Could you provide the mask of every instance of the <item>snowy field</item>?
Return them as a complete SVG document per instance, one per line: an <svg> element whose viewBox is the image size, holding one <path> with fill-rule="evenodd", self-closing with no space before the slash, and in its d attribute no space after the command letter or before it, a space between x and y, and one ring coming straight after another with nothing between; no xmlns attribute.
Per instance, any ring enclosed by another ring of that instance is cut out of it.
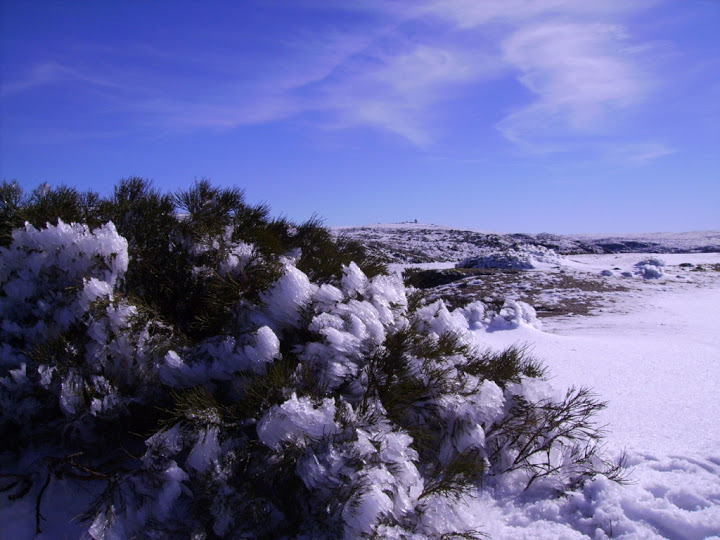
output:
<svg viewBox="0 0 720 540"><path fill-rule="evenodd" d="M514 490L487 492L468 503L458 522L479 529L498 539L611 538L668 538L673 540L720 538L720 370L720 253L647 254L627 253L608 255L576 255L533 258L528 270L512 276L514 285L505 290L505 298L521 300L524 291L550 282L551 276L571 276L574 284L585 282L592 286L594 307L588 315L551 316L515 328L498 330L479 329L476 337L481 346L503 348L518 344L526 345L548 366L552 384L557 393L574 386L590 387L609 405L598 417L607 430L606 448L610 456L627 455L627 485L619 486L600 480L579 493L555 501L518 498ZM586 290L549 288L537 295L544 303L556 305L585 298ZM415 269L440 270L455 267L454 262L403 265ZM687 234L684 239L691 245L699 239ZM446 291L459 289L457 282L444 287ZM465 285L472 288L473 278L464 279Z"/></svg>
<svg viewBox="0 0 720 540"><path fill-rule="evenodd" d="M632 291L615 294L603 312L590 316L543 320L541 330L527 324L511 331L481 332L480 341L497 348L520 342L529 344L550 369L553 386L558 389L575 385L592 387L609 405L600 417L609 430L607 442L610 453L627 450L630 486L590 486L581 498L521 505L501 499L480 499L474 511L491 512L495 518L486 520L484 529L495 538L558 538L593 537L693 539L716 538L720 535L720 394L717 390L720 373L720 272L686 272L678 264L710 265L720 263L719 254L693 255L662 255L667 264L665 276L657 280L634 280ZM638 254L570 257L576 270L595 273L617 267L630 267L643 257Z"/></svg>

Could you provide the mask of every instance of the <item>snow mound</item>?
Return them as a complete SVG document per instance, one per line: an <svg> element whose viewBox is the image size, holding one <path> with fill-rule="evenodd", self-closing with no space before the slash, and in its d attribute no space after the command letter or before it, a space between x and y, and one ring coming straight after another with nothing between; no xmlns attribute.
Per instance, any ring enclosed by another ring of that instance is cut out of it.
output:
<svg viewBox="0 0 720 540"><path fill-rule="evenodd" d="M487 326L487 331L504 330L510 330L518 328L522 326L531 327L538 329L541 327L541 323L534 308L525 302L512 300L506 300L501 309L489 322Z"/></svg>
<svg viewBox="0 0 720 540"><path fill-rule="evenodd" d="M635 265L637 274L646 279L656 279L662 277L664 273L665 262L661 259L657 258L648 258L639 262Z"/></svg>
<svg viewBox="0 0 720 540"><path fill-rule="evenodd" d="M479 255L464 259L455 266L458 268L477 268L500 269L528 270L537 268L539 264L561 264L561 257L553 250L537 245L520 244L506 250L488 250L484 251Z"/></svg>

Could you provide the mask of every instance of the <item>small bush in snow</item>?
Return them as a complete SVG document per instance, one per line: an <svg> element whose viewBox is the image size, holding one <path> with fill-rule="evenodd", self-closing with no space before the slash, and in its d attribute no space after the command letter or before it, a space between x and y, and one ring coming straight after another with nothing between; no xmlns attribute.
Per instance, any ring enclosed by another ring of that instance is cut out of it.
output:
<svg viewBox="0 0 720 540"><path fill-rule="evenodd" d="M9 469L22 453L33 451L40 455L31 471L12 471L0 487L14 497L36 497L40 529L44 490L57 476L90 482L97 496L85 515L88 538L158 537L285 537L326 538L371 536L432 538L447 533L473 535L472 531L444 531L442 520L424 519L437 500L500 482L560 493L602 473L616 479L619 466L603 461L598 452L600 433L591 418L604 405L582 388L557 399L543 377L543 368L520 348L500 352L480 350L473 329L533 323L531 307L511 302L496 315L477 302L451 312L441 300L428 305L409 296L400 278L379 274L371 277L352 261L334 268L329 262L363 254L357 246L333 240L315 220L299 226L267 218L265 209L245 205L239 191L218 190L203 182L171 199L153 191L144 183L133 179L120 185L112 200L99 203L115 220L95 229L59 221L42 229L15 229L10 246L0 249L0 302L2 353L0 368L0 434L6 443L2 468ZM187 212L179 218L171 212L176 202Z"/></svg>
<svg viewBox="0 0 720 540"><path fill-rule="evenodd" d="M534 269L538 263L543 263L558 264L561 258L552 250L539 245L535 245L517 244L508 249L495 250L491 249L485 251L479 255L464 259L456 265L459 268L485 268L523 270Z"/></svg>
<svg viewBox="0 0 720 540"><path fill-rule="evenodd" d="M656 258L648 258L650 259L642 260L635 265L637 274L646 279L656 279L662 277L664 274L664 269L665 263L663 260Z"/></svg>

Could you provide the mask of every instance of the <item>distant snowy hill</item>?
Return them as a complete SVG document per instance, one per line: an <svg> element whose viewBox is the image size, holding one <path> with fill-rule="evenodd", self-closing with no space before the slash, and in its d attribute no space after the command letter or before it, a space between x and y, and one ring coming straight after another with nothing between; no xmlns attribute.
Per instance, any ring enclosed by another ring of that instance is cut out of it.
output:
<svg viewBox="0 0 720 540"><path fill-rule="evenodd" d="M639 233L619 235L594 234L590 235L558 235L546 233L532 234L515 233L505 234L412 223L398 223L334 228L336 232L360 240L371 250L386 257L392 263L411 264L448 261L457 261L477 255L479 251L487 249L505 249L517 244L537 245L552 249L561 254L659 253L705 253L720 252L720 231L706 231L675 233Z"/></svg>

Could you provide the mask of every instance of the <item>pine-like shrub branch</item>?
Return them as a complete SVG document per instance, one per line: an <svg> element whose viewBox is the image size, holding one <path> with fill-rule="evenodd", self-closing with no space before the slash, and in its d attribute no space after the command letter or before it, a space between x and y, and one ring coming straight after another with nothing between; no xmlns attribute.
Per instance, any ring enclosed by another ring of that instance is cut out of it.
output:
<svg viewBox="0 0 720 540"><path fill-rule="evenodd" d="M543 366L519 345L503 351L481 351L474 330L493 321L479 302L452 311L441 301L431 303L406 290L400 278L384 275L382 261L367 256L361 245L327 230L316 216L301 224L270 216L266 205L249 206L241 190L214 187L204 179L174 194L162 194L144 179L122 180L109 198L45 185L26 197L14 182L0 185L0 339L0 434L4 441L0 490L13 500L35 496L38 529L49 486L64 479L83 483L96 494L85 515L89 537L236 538L436 537L478 538L479 531L451 531L423 520L423 512L438 500L460 497L511 476L521 478L526 488L558 492L577 488L598 475L622 481L622 463L610 463L601 456L602 431L592 418L605 405L585 389L572 389L562 399L528 397L545 387ZM32 450L40 457L29 469L19 468L20 456ZM503 319L525 316L517 302L501 312Z"/></svg>

